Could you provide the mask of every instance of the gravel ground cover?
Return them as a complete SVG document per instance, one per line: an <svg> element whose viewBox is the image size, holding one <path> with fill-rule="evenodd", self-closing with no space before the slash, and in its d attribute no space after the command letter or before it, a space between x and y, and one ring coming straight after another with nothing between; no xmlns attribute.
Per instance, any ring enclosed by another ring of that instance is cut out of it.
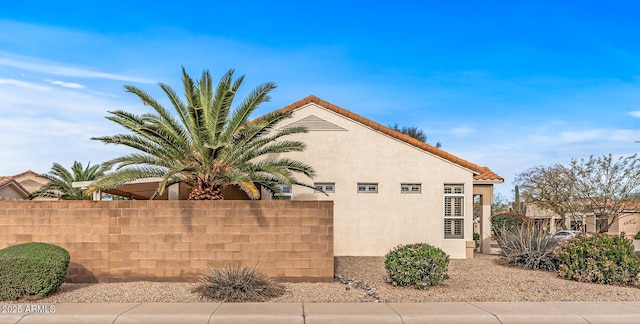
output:
<svg viewBox="0 0 640 324"><path fill-rule="evenodd" d="M336 281L332 283L286 283L287 294L270 302L478 302L501 301L505 302L528 301L640 301L640 286L616 286L580 283L561 279L555 273L529 270L501 265L499 256L478 254L474 259L458 260L451 260L449 266L449 278L440 285L421 291L406 287L394 287L385 283L384 257L336 257ZM37 301L44 303L80 302L85 303L112 302L205 302L210 301L191 291L199 285L194 283L130 282L124 283L81 284L63 284L59 291L53 295Z"/></svg>

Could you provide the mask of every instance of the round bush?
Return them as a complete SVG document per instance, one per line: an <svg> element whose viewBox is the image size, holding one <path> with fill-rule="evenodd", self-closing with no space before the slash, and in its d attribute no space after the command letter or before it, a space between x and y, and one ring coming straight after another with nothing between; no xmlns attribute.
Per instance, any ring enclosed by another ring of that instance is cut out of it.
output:
<svg viewBox="0 0 640 324"><path fill-rule="evenodd" d="M639 240L640 240L640 230L634 237L634 239Z"/></svg>
<svg viewBox="0 0 640 324"><path fill-rule="evenodd" d="M449 278L448 271L449 256L440 249L424 243L415 243L417 244L399 245L386 254L384 263L386 271L388 275L387 282L395 286L413 286L418 289L424 289L430 286L436 285L445 279Z"/></svg>
<svg viewBox="0 0 640 324"><path fill-rule="evenodd" d="M640 261L635 257L633 244L631 240L625 238L623 233L619 235L600 234L596 236L589 236L583 235L571 240L560 243L556 249L556 255L560 265L557 271L562 278L584 282L588 282L608 284L633 284L637 282L640 269Z"/></svg>
<svg viewBox="0 0 640 324"><path fill-rule="evenodd" d="M66 278L67 271L70 261L70 257L68 251L58 246L46 243L33 242L14 245L0 250L0 300L14 300L25 297L42 297L51 294L57 290Z"/></svg>

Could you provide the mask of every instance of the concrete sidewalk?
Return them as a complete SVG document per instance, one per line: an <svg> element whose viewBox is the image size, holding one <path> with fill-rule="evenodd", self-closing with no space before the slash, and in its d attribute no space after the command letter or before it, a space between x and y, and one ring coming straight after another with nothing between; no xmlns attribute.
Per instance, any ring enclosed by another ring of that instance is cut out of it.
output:
<svg viewBox="0 0 640 324"><path fill-rule="evenodd" d="M93 304L77 303L42 304L1 304L0 324L9 323L183 323L334 323L533 323L640 323L640 302L460 302L456 303L444 302L442 303L97 303Z"/></svg>

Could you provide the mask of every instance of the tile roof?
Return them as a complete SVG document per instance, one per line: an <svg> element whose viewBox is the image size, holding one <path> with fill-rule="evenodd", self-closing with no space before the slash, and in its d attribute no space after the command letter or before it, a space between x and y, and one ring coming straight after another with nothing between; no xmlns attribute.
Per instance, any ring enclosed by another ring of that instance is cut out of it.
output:
<svg viewBox="0 0 640 324"><path fill-rule="evenodd" d="M314 103L322 107L362 124L375 130L407 143L418 148L470 170L475 173L474 179L481 181L503 182L505 180L487 167L482 167L463 159L423 142L366 118L323 100L313 95L311 95L303 99L293 103L280 109L286 111L291 111L304 106L310 103Z"/></svg>
<svg viewBox="0 0 640 324"><path fill-rule="evenodd" d="M22 172L12 176L14 178L18 178L22 176L30 174L36 176L41 177L41 175L31 170L27 170L27 171Z"/></svg>
<svg viewBox="0 0 640 324"><path fill-rule="evenodd" d="M2 187L9 183L10 182L14 180L14 178L12 177L0 176L0 187Z"/></svg>
<svg viewBox="0 0 640 324"><path fill-rule="evenodd" d="M13 181L13 185L28 195L29 195L29 191L24 188L18 181L18 178L22 177L22 176L31 174L39 177L43 177L41 175L31 170L29 170L10 176L0 176L0 188L4 187L12 183Z"/></svg>
<svg viewBox="0 0 640 324"><path fill-rule="evenodd" d="M29 193L21 184L17 182L14 176L11 176L7 177L0 177L0 188L7 187L5 186L11 185L21 192L26 196L24 197L29 197Z"/></svg>

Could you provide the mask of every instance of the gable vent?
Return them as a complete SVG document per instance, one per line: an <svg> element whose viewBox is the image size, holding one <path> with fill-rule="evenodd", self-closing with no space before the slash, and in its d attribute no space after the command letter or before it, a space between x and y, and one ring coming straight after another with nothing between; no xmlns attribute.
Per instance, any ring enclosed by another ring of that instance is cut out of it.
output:
<svg viewBox="0 0 640 324"><path fill-rule="evenodd" d="M282 127L284 129L292 127L298 127L302 126L307 128L310 131L346 131L346 129L323 119L313 115L310 115L306 117L297 121Z"/></svg>

